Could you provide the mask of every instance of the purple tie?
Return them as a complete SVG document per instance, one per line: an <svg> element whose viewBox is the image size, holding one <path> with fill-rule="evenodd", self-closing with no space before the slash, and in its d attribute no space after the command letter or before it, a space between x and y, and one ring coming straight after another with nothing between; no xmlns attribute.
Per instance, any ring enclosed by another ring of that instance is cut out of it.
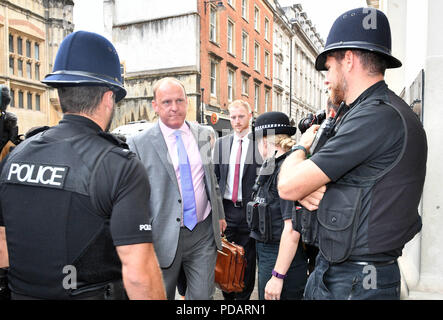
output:
<svg viewBox="0 0 443 320"><path fill-rule="evenodd" d="M181 136L181 132L178 130L175 132L179 163L180 179L181 187L182 191L183 207L183 220L184 226L191 230L194 228L197 223L196 203L195 198L191 169L188 157Z"/></svg>

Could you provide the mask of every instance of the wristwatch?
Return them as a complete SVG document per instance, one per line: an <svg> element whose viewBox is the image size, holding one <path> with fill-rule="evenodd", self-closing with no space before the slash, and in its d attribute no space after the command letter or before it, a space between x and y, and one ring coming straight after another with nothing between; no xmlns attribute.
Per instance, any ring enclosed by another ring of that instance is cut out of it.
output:
<svg viewBox="0 0 443 320"><path fill-rule="evenodd" d="M281 274L274 270L272 270L272 275L279 279L283 279L287 276L285 275Z"/></svg>
<svg viewBox="0 0 443 320"><path fill-rule="evenodd" d="M305 154L306 158L308 156L308 152L307 152L306 148L300 145L295 145L290 149L293 151L299 150L303 150Z"/></svg>

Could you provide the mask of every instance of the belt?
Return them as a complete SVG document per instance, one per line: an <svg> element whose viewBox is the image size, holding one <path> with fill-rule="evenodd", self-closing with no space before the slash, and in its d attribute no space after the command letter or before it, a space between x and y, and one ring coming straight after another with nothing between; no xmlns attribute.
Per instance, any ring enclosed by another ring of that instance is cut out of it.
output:
<svg viewBox="0 0 443 320"><path fill-rule="evenodd" d="M372 261L374 262L366 261L356 261L348 260L347 262L351 263L352 264L364 266L371 265L378 267L386 266L389 265L393 264L397 262L397 259L392 259L394 260L386 261Z"/></svg>
<svg viewBox="0 0 443 320"><path fill-rule="evenodd" d="M227 199L223 199L223 201L227 202L233 206L233 207L238 208L242 208L243 206L243 202L241 201L234 202L231 200Z"/></svg>

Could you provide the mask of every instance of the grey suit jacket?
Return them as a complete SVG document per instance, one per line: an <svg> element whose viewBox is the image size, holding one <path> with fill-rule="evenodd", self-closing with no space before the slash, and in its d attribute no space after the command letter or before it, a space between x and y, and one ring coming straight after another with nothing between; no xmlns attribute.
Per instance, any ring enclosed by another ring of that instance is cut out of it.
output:
<svg viewBox="0 0 443 320"><path fill-rule="evenodd" d="M153 242L160 266L165 269L171 265L175 257L177 248L182 214L183 210L180 191L174 169L168 151L167 146L158 123L155 126L129 139L127 143L132 151L136 153L146 168L151 186L151 194L148 200L152 216L152 223ZM210 132L201 126L186 122L194 136L198 144L205 174L205 187L212 209L212 223L216 247L221 250L221 244L219 220L224 218L224 214L220 192L214 172L214 167L211 155Z"/></svg>

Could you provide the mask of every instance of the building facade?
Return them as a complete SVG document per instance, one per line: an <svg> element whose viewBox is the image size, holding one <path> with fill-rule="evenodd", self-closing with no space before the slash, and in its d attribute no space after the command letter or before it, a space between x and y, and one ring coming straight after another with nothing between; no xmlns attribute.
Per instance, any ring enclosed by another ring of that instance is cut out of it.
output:
<svg viewBox="0 0 443 320"><path fill-rule="evenodd" d="M427 136L428 150L427 173L421 203L418 209L421 215L423 226L421 232L405 246L402 256L399 260L402 277L402 299L443 299L443 249L441 245L443 241L443 217L442 213L443 203L443 195L441 191L443 151L441 144L443 133L440 122L441 106L443 102L443 87L441 83L441 76L443 72L443 43L441 39L441 31L443 27L443 22L440 16L443 9L443 2L439 0L376 0L367 0L368 5L380 9L386 13L390 22L393 42L392 52L394 56L400 59L403 64L402 68L386 71L386 81L391 88L406 101L417 114L423 123Z"/></svg>
<svg viewBox="0 0 443 320"><path fill-rule="evenodd" d="M190 102L187 120L212 125L218 133L230 128L227 106L234 100L241 99L248 101L256 116L266 111L280 110L288 114L295 123L308 113L324 107L323 100L320 96L322 75L314 70L313 62L322 42L312 25L301 26L304 22L303 18L294 19L297 14L306 15L300 6L289 9L295 13L291 23L275 0L222 0L156 1L132 0L129 7L127 0L99 0L98 13L91 9L90 1L76 0L74 11L85 12L78 19L80 28L102 34L114 43L121 59L127 96L118 106L111 129L129 122L140 120L154 121L156 117L151 105L153 84L159 79L166 76L176 77L184 82ZM88 17L88 13L94 13L95 20Z"/></svg>
<svg viewBox="0 0 443 320"><path fill-rule="evenodd" d="M202 115L208 120L214 115L212 124L219 132L223 129L230 129L227 108L230 102L239 99L248 101L255 116L271 109L272 89L272 61L273 49L272 45L273 13L266 1L258 0L226 0L222 11L217 4L218 2L199 1L200 5L201 23L201 78L202 100Z"/></svg>
<svg viewBox="0 0 443 320"><path fill-rule="evenodd" d="M58 46L64 37L73 31L72 16L73 1L67 0L50 0L46 1L36 0L11 0L9 1L0 1L0 40L2 44L0 51L2 58L0 64L0 83L9 87L12 99L8 111L15 113L18 119L19 133L24 134L33 126L56 125L61 118L61 111L55 90L51 89L40 82L46 74L51 72L53 63Z"/></svg>
<svg viewBox="0 0 443 320"><path fill-rule="evenodd" d="M315 70L315 59L322 50L324 46L323 40L317 31L314 25L300 4L296 4L292 6L283 8L285 14L291 25L294 34L292 40L292 51L291 55L292 59L291 84L292 93L289 113L292 119L297 123L309 113L313 113L326 108L328 94L325 84L325 73ZM299 131L296 135L300 136Z"/></svg>

